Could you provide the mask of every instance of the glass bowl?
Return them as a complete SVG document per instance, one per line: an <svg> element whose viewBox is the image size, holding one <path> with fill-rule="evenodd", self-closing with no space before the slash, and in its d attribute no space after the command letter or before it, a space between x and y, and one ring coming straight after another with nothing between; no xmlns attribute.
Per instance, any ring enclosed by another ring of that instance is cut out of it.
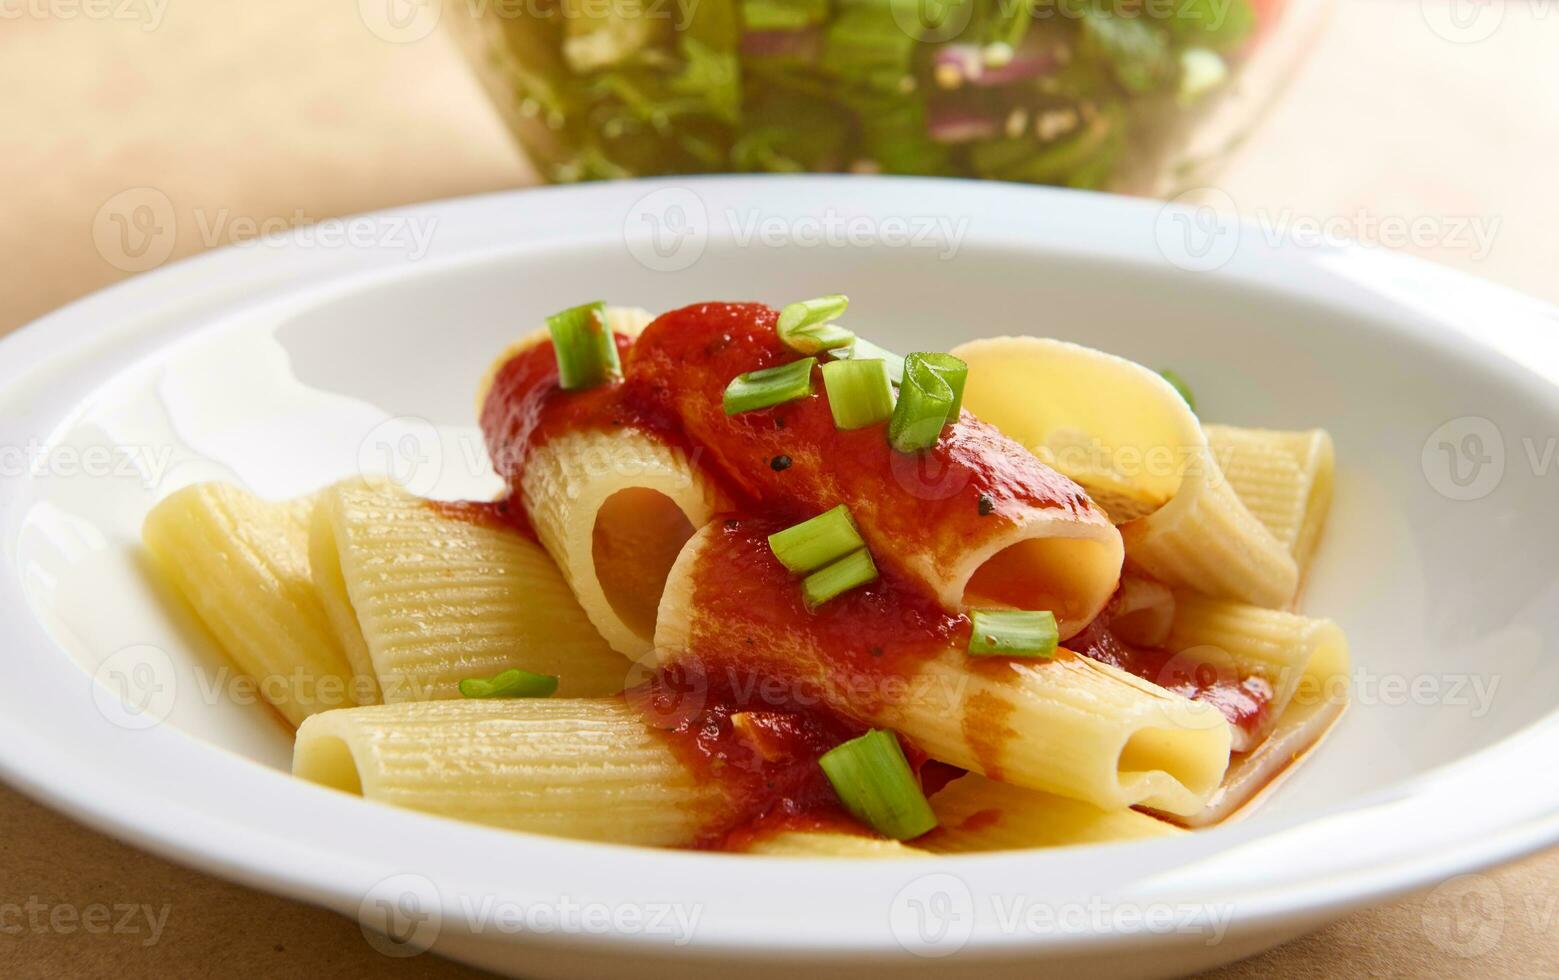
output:
<svg viewBox="0 0 1559 980"><path fill-rule="evenodd" d="M976 177L1163 195L1203 182L1258 117L1309 47L1330 0L485 0L448 4L446 17L503 117L543 177L554 181L715 172L854 172Z"/></svg>

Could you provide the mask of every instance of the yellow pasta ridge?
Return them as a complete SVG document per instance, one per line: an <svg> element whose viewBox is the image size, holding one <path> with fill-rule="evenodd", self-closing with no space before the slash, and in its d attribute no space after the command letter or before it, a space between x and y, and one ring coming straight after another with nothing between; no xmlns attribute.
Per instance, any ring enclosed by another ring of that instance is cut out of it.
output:
<svg viewBox="0 0 1559 980"><path fill-rule="evenodd" d="M1345 698L1350 659L1346 637L1336 623L1279 610L1272 610L1183 592L1176 594L1175 615L1165 648L1175 651L1192 651L1199 659L1220 660L1238 675L1255 674L1268 680L1273 689L1269 725L1275 724L1297 695L1306 700Z"/></svg>
<svg viewBox="0 0 1559 980"><path fill-rule="evenodd" d="M514 528L474 515L458 515L389 486L355 482L332 487L322 502L338 552L341 574L386 702L456 698L461 678L490 676L511 668L559 676L559 694L582 697L603 696L622 690L630 666L600 638L545 551Z"/></svg>
<svg viewBox="0 0 1559 980"><path fill-rule="evenodd" d="M658 846L689 846L728 806L720 787L704 784L678 760L669 746L645 726L634 710L618 699L497 699L413 702L331 711L316 716L299 729L293 764L294 775L379 802L496 827L591 841Z"/></svg>
<svg viewBox="0 0 1559 980"><path fill-rule="evenodd" d="M1243 505L1206 448L1199 450L1187 468L1180 491L1169 502L1149 516L1124 524L1121 529L1129 562L1168 584L1275 608L1291 603L1298 586L1298 567L1291 554Z"/></svg>
<svg viewBox="0 0 1559 980"><path fill-rule="evenodd" d="M529 519L592 622L613 649L637 661L652 650L655 613L665 572L683 541L722 507L718 492L686 455L649 435L629 429L607 431L587 430L558 435L533 451L523 472L521 494ZM665 540L638 541L639 548L626 548L622 539L658 531ZM597 558L618 555L617 574L606 571ZM666 518L670 507L679 515L675 523Z"/></svg>
<svg viewBox="0 0 1559 980"><path fill-rule="evenodd" d="M162 501L146 516L142 538L162 574L178 589L239 668L257 683L259 692L295 727L315 712L356 704L358 689L353 683L353 670L313 582L308 550L308 520L314 503L311 498L281 503L267 502L233 485L206 483L183 488Z"/></svg>
<svg viewBox="0 0 1559 980"><path fill-rule="evenodd" d="M1317 544L1330 507L1334 484L1335 454L1331 438L1324 430L1288 431L1240 428L1226 425L1205 426L1210 448L1235 492L1251 511L1293 555L1302 577Z"/></svg>
<svg viewBox="0 0 1559 980"><path fill-rule="evenodd" d="M1088 803L999 782L972 773L957 779L930 799L940 827L915 841L915 846L937 853L962 853L1115 842L1181 835L1185 830L1131 809L1103 810Z"/></svg>

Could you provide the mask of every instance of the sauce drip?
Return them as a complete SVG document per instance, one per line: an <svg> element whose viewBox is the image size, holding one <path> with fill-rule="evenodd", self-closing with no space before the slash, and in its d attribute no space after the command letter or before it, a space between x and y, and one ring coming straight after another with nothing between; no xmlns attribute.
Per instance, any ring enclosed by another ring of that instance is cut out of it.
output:
<svg viewBox="0 0 1559 980"><path fill-rule="evenodd" d="M867 728L821 704L770 698L762 686L735 672L711 668L696 660L661 668L645 683L626 692L625 699L663 736L682 762L701 779L718 782L730 804L721 819L704 828L696 847L740 851L759 838L786 830L820 830L852 826L817 759L839 744L863 734ZM905 755L928 793L936 791L956 770L930 761L908 744Z"/></svg>
<svg viewBox="0 0 1559 980"><path fill-rule="evenodd" d="M1111 631L1106 613L1068 642L1070 647L1083 655L1118 668L1190 699L1205 702L1217 708L1229 723L1251 736L1263 729L1268 719L1273 690L1267 680L1255 675L1242 677L1229 670L1167 650L1140 648L1125 643Z"/></svg>

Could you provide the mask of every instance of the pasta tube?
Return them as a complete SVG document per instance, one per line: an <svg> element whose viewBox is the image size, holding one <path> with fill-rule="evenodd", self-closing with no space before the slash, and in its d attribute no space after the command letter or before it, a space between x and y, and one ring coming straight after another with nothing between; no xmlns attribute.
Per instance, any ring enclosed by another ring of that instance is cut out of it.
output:
<svg viewBox="0 0 1559 980"><path fill-rule="evenodd" d="M236 486L207 482L182 489L160 502L146 517L142 539L164 576L176 587L237 666L254 681L260 694L295 727L316 712L373 699L368 678L355 683L353 668L314 585L309 559L308 524L313 499L269 503Z"/></svg>
<svg viewBox="0 0 1559 980"><path fill-rule="evenodd" d="M1242 754L1235 756L1221 786L1201 812L1184 816L1183 822L1195 827L1216 823L1251 800L1298 757L1315 745L1346 708L1349 688L1350 657L1345 635L1334 622L1182 593L1176 595L1176 615L1166 647L1188 661L1207 664L1231 677L1255 676L1267 681L1273 694L1258 730L1244 734L1236 743Z"/></svg>
<svg viewBox="0 0 1559 980"><path fill-rule="evenodd" d="M693 530L709 520L719 507L717 492L682 452L639 432L586 430L556 437L533 451L521 477L520 495L533 526L593 624L614 651L638 660L652 649L656 613L669 569Z"/></svg>
<svg viewBox="0 0 1559 980"><path fill-rule="evenodd" d="M323 491L311 509L309 540L309 559L314 582L327 615L355 675L361 680L363 687L359 703L365 705L382 703L383 699L372 658L353 607L342 572L334 528L333 510L324 499L330 491Z"/></svg>
<svg viewBox="0 0 1559 980"><path fill-rule="evenodd" d="M791 858L860 858L869 859L926 857L925 851L919 849L918 841L912 845L859 833L823 830L787 830L756 838L743 849L744 853Z"/></svg>
<svg viewBox="0 0 1559 980"><path fill-rule="evenodd" d="M1176 826L1131 809L1103 810L1084 802L1027 789L969 774L952 782L930 799L940 827L916 841L914 846L938 853L957 853L1064 846L1134 840L1177 835L1185 832Z"/></svg>
<svg viewBox="0 0 1559 980"><path fill-rule="evenodd" d="M324 492L313 528L321 591L341 602L332 574L339 575L348 605L336 618L356 622L386 703L459 697L458 682L465 677L493 675L511 668L558 676L562 696L603 696L622 690L630 666L608 647L586 617L548 555L522 531L504 521L492 505L450 505L419 499L391 486L348 481ZM323 559L333 551L337 557L333 566Z"/></svg>
<svg viewBox="0 0 1559 980"><path fill-rule="evenodd" d="M826 392L814 382L813 394L772 407L730 415L722 408L722 392L737 375L799 359L776 337L776 311L762 305L707 304L670 312L654 320L634 346L629 373L658 397L689 437L706 450L706 464L763 509L809 517L848 502L863 537L879 560L928 589L947 612L981 604L1054 611L1064 639L1093 620L1117 587L1123 544L1107 517L1073 483L987 423L964 411L927 450L902 454L888 445L885 422L845 431L837 428Z"/></svg>
<svg viewBox="0 0 1559 980"><path fill-rule="evenodd" d="M636 712L618 699L502 699L410 702L333 711L317 715L299 729L292 765L295 776L379 802L496 827L591 841L659 846L687 846L727 809L720 786L699 781L656 734L647 729Z"/></svg>
<svg viewBox="0 0 1559 980"><path fill-rule="evenodd" d="M749 672L780 679L783 692L799 690L864 723L897 730L936 759L1028 787L1080 799L1110 810L1145 802L1170 812L1195 813L1218 785L1229 756L1230 728L1215 708L1188 700L1111 667L1061 649L1052 660L977 659L967 655L968 624L887 585L857 591L809 612L798 587L765 543L773 523L746 518L717 522L701 530L684 549L672 571L660 609L655 648L664 663L692 660L713 671Z"/></svg>
<svg viewBox="0 0 1559 980"><path fill-rule="evenodd" d="M1289 548L1303 576L1318 542L1331 503L1335 467L1333 443L1326 430L1279 431L1208 424L1205 428L1211 450L1236 494L1277 539Z"/></svg>
<svg viewBox="0 0 1559 980"><path fill-rule="evenodd" d="M651 650L655 615L667 571L683 543L723 505L719 494L688 453L639 428L625 424L611 412L560 421L542 438L536 435L549 396L557 391L555 360L535 361L538 346L550 342L545 327L518 342L500 355L479 387L479 410L493 460L589 618L611 648L635 660ZM636 337L650 318L642 309L608 308L607 319L622 344Z"/></svg>
<svg viewBox="0 0 1559 980"><path fill-rule="evenodd" d="M1288 605L1298 586L1298 567L1292 554L1246 507L1222 472L1195 415L1173 387L1152 371L1119 357L1062 341L1024 337L972 341L953 351L970 365L965 404L1081 485L1119 522L1128 560L1163 583L1273 608Z"/></svg>

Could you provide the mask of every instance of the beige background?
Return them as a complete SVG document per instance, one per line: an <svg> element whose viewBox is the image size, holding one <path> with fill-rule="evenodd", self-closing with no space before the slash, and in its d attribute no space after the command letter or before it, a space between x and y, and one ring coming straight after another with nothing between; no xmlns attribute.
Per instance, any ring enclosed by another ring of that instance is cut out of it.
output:
<svg viewBox="0 0 1559 980"><path fill-rule="evenodd" d="M351 0L118 0L104 8L127 16L93 16L74 0L3 0L0 14L0 333L124 276L94 246L94 223L104 202L128 189L150 187L168 196L178 218L174 257L225 244L255 224L306 221L415 201L523 185L532 180L442 33L407 45L388 43L368 31ZM1302 219L1373 242L1392 221L1417 221L1424 235L1407 249L1559 302L1553 227L1559 216L1559 1L1501 4L1487 0L1343 0L1314 53L1265 124L1237 155L1219 185L1241 209L1276 230ZM0 932L0 973L18 977L323 974L346 976L475 975L432 957L385 959L363 942L355 923L180 868L126 847L0 788L0 901L73 908L53 925ZM1416 899L1368 911L1216 976L1554 976L1559 967L1559 851L1499 871L1455 881ZM168 909L161 933L86 935L70 916L127 902ZM1474 218L1495 233L1488 248L1462 232Z"/></svg>

